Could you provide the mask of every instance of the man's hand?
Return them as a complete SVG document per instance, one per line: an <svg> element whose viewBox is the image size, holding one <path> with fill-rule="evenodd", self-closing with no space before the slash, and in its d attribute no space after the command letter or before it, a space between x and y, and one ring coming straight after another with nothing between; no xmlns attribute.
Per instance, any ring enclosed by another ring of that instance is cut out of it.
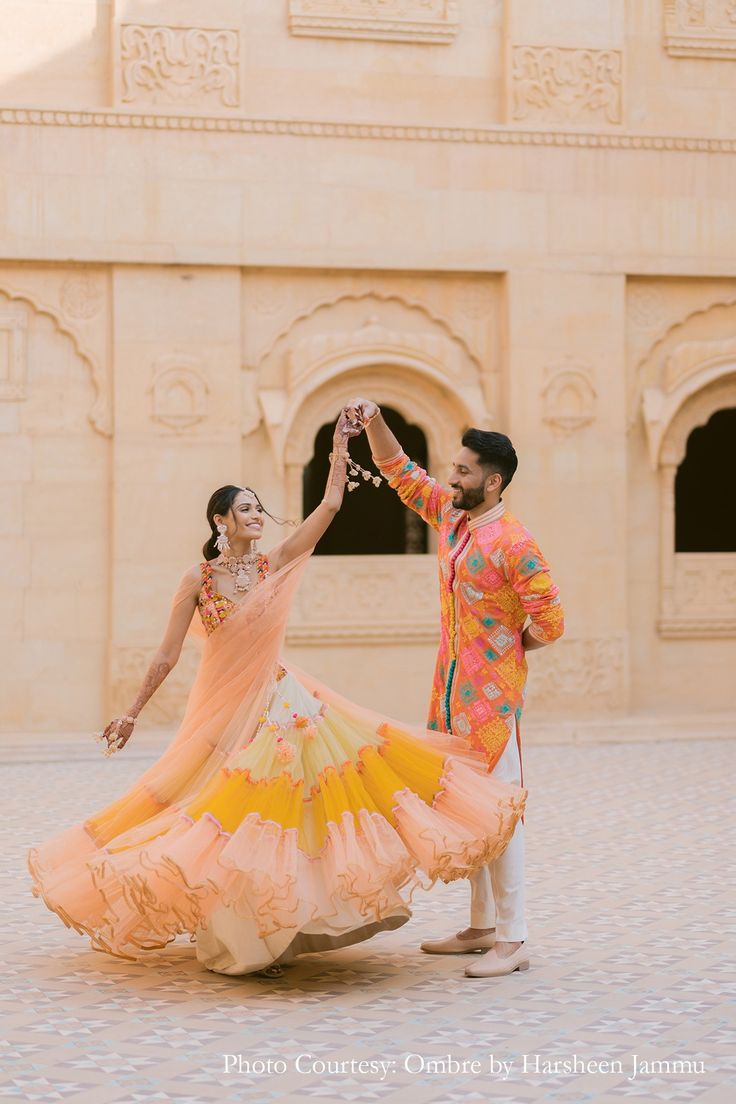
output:
<svg viewBox="0 0 736 1104"><path fill-rule="evenodd" d="M356 424L360 424L362 428L375 416L381 412L377 404L371 400L360 398L355 398L346 404L344 409L349 419Z"/></svg>
<svg viewBox="0 0 736 1104"><path fill-rule="evenodd" d="M528 624L522 633L521 642L525 651L536 650L547 646L548 642L540 640L530 632L530 627Z"/></svg>

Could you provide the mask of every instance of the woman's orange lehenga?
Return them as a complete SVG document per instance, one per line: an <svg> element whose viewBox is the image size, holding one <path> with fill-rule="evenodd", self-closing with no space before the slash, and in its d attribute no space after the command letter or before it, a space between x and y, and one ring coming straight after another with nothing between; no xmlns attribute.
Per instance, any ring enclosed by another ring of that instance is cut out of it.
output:
<svg viewBox="0 0 736 1104"><path fill-rule="evenodd" d="M196 938L198 959L211 970L233 974L248 973L301 953L345 946L407 922L411 911L399 891L421 885L420 869L432 883L464 877L503 852L523 811L526 791L492 779L480 757L458 738L411 728L353 704L279 659L289 609L308 557L307 553L274 574L261 573L261 580L237 606L214 592L205 566L199 606L208 635L181 727L162 757L117 801L28 853L34 892L70 927L89 936L95 949L138 960L185 932ZM192 600L192 582L183 583L175 601Z"/></svg>

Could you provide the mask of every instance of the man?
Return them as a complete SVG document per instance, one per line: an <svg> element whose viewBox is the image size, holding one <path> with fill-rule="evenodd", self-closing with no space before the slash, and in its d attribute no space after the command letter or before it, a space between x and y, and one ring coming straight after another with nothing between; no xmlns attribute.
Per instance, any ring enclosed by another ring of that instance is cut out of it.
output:
<svg viewBox="0 0 736 1104"><path fill-rule="evenodd" d="M438 531L441 608L441 636L430 703L429 728L462 737L485 755L489 771L504 781L522 784L519 726L527 672L525 653L545 646L563 635L563 613L555 584L532 536L506 509L501 497L519 463L508 436L469 428L452 463L449 493L406 455L374 402L357 398L346 406L348 417L365 426L376 465L405 504ZM523 827L520 822L504 854L471 876L471 926L451 937L422 943L422 950L429 954L486 952L464 972L471 977L499 976L529 967L524 910Z"/></svg>

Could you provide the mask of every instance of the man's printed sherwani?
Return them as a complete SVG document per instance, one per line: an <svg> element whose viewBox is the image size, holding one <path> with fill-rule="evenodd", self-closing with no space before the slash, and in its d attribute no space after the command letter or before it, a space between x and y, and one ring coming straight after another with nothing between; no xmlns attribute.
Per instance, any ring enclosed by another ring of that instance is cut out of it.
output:
<svg viewBox="0 0 736 1104"><path fill-rule="evenodd" d="M466 512L452 507L452 494L403 453L377 465L404 502L437 530L441 607L441 636L431 696L428 728L461 736L486 756L489 771L496 765L521 714L528 668L520 637L527 619L531 619L530 632L540 640L551 643L564 633L563 609L546 563L530 533L500 503L478 519L469 520Z"/></svg>

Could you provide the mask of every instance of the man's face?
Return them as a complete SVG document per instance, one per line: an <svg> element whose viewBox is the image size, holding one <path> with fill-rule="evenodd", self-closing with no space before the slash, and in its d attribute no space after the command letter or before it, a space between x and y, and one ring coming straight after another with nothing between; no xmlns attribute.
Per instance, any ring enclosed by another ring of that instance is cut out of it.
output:
<svg viewBox="0 0 736 1104"><path fill-rule="evenodd" d="M481 466L477 454L467 447L462 447L455 457L450 470L449 485L453 491L453 506L457 509L470 510L481 504L485 498L488 475Z"/></svg>

